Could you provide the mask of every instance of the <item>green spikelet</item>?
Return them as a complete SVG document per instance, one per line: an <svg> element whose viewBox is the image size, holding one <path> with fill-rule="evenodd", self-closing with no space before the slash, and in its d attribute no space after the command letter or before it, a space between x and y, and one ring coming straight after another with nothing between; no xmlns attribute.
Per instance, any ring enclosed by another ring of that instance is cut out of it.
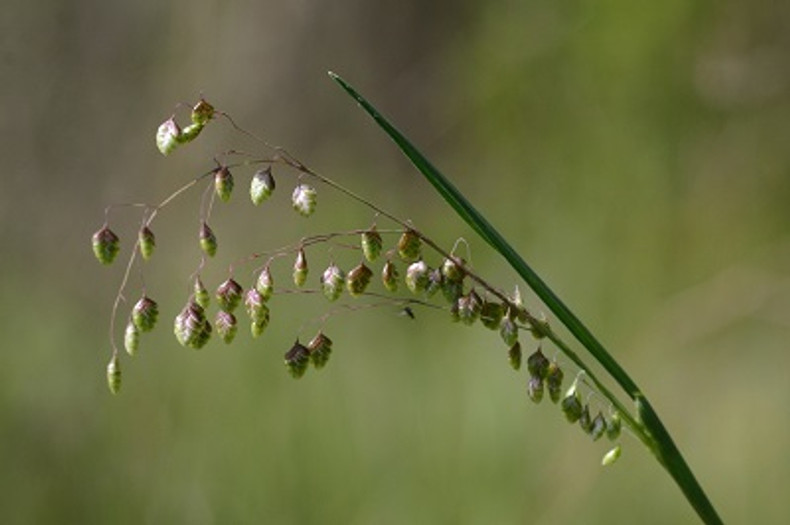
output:
<svg viewBox="0 0 790 525"><path fill-rule="evenodd" d="M124 346L127 352L131 356L135 356L139 346L140 332L133 322L129 322L126 327L124 335Z"/></svg>
<svg viewBox="0 0 790 525"><path fill-rule="evenodd" d="M155 327L158 317L159 312L157 303L146 296L143 296L133 307L131 319L133 324L135 325L140 332L149 332Z"/></svg>
<svg viewBox="0 0 790 525"><path fill-rule="evenodd" d="M357 297L364 293L371 280L373 273L364 263L361 263L349 271L346 280L347 289L352 297Z"/></svg>
<svg viewBox="0 0 790 525"><path fill-rule="evenodd" d="M418 294L426 290L429 283L429 276L430 268L422 259L409 265L406 272L405 282L409 290L414 294Z"/></svg>
<svg viewBox="0 0 790 525"><path fill-rule="evenodd" d="M505 308L501 303L484 301L480 313L480 319L483 325L491 330L495 330L499 329L504 316Z"/></svg>
<svg viewBox="0 0 790 525"><path fill-rule="evenodd" d="M412 262L420 257L421 249L421 241L418 235L412 230L406 230L401 236L398 243L398 254L404 262Z"/></svg>
<svg viewBox="0 0 790 525"><path fill-rule="evenodd" d="M242 296L243 290L240 284L230 277L227 280L220 284L216 291L216 296L220 309L228 312L232 312L240 304Z"/></svg>
<svg viewBox="0 0 790 525"><path fill-rule="evenodd" d="M237 330L237 319L232 313L221 310L217 312L215 319L215 325L217 333L226 344L230 344L236 336Z"/></svg>
<svg viewBox="0 0 790 525"><path fill-rule="evenodd" d="M552 361L548 366L546 373L546 384L550 399L553 403L557 403L560 399L562 385L564 374L563 372L557 363Z"/></svg>
<svg viewBox="0 0 790 525"><path fill-rule="evenodd" d="M445 279L452 281L461 281L465 278L465 273L462 266L458 264L455 260L449 258L445 258L441 267L441 271ZM463 259L457 259L463 264Z"/></svg>
<svg viewBox="0 0 790 525"><path fill-rule="evenodd" d="M215 172L215 190L216 194L222 201L227 202L230 200L234 186L234 179L229 169L223 166Z"/></svg>
<svg viewBox="0 0 790 525"><path fill-rule="evenodd" d="M296 286L300 287L305 284L308 273L308 266L304 249L300 248L294 263L293 272L293 280Z"/></svg>
<svg viewBox="0 0 790 525"><path fill-rule="evenodd" d="M305 184L299 184L294 190L292 197L292 206L299 214L305 217L308 217L314 213L317 201L317 191L312 187Z"/></svg>
<svg viewBox="0 0 790 525"><path fill-rule="evenodd" d="M534 353L530 355L527 361L527 367L530 375L537 377L542 380L546 378L550 362L543 354L539 347Z"/></svg>
<svg viewBox="0 0 790 525"><path fill-rule="evenodd" d="M203 124L193 123L184 128L181 133L178 137L177 140L179 144L184 144L188 143L192 141L200 135L204 126Z"/></svg>
<svg viewBox="0 0 790 525"><path fill-rule="evenodd" d="M544 393L544 384L543 380L539 377L535 376L530 376L527 387L528 395L533 402L538 403L543 399Z"/></svg>
<svg viewBox="0 0 790 525"><path fill-rule="evenodd" d="M215 108L209 103L205 99L201 98L192 109L190 117L192 122L197 125L205 125L215 115Z"/></svg>
<svg viewBox="0 0 790 525"><path fill-rule="evenodd" d="M430 271L428 277L428 284L425 291L425 295L430 298L434 296L438 291L442 289L444 279L441 272L441 268L435 268Z"/></svg>
<svg viewBox="0 0 790 525"><path fill-rule="evenodd" d="M600 410L597 415L593 419L591 423L591 429L590 433L593 441L597 441L599 439L603 436L607 426L606 421Z"/></svg>
<svg viewBox="0 0 790 525"><path fill-rule="evenodd" d="M500 332L501 337L507 346L510 347L518 341L518 328L513 320L508 317L506 317L501 321Z"/></svg>
<svg viewBox="0 0 790 525"><path fill-rule="evenodd" d="M290 350L284 355L284 362L290 374L297 379L303 376L310 361L310 352L308 348L303 345L297 340Z"/></svg>
<svg viewBox="0 0 790 525"><path fill-rule="evenodd" d="M212 230L205 221L203 222L199 233L199 243L203 252L210 257L212 257L216 254L217 248L217 240Z"/></svg>
<svg viewBox="0 0 790 525"><path fill-rule="evenodd" d="M120 250L119 239L117 235L105 225L99 230L92 235L92 246L95 257L101 264L108 265L114 261Z"/></svg>
<svg viewBox="0 0 790 525"><path fill-rule="evenodd" d="M250 186L250 196L254 205L259 205L270 197L275 189L275 181L272 174L271 167L267 166L266 168L257 171L253 177Z"/></svg>
<svg viewBox="0 0 790 525"><path fill-rule="evenodd" d="M210 295L208 291L203 284L199 277L195 279L193 287L194 298L195 302L199 305L204 309L208 308L210 301Z"/></svg>
<svg viewBox="0 0 790 525"><path fill-rule="evenodd" d="M369 230L361 234L361 245L364 256L370 263L377 259L382 249L383 240L381 236L378 232L374 224Z"/></svg>
<svg viewBox="0 0 790 525"><path fill-rule="evenodd" d="M602 466L607 466L611 465L617 461L621 455L621 446L618 444L604 455L601 462Z"/></svg>
<svg viewBox="0 0 790 525"><path fill-rule="evenodd" d="M389 260L385 264L382 269L382 281L383 285L388 291L392 292L396 292L398 288L399 273L395 265Z"/></svg>
<svg viewBox="0 0 790 525"><path fill-rule="evenodd" d="M139 247L140 253L144 260L149 260L152 256L156 245L154 232L147 226L145 226L139 231L138 235Z"/></svg>
<svg viewBox="0 0 790 525"><path fill-rule="evenodd" d="M194 301L190 301L176 317L174 323L174 334L181 345L189 348L198 349L202 348L209 340L212 330L211 325L206 318L204 309Z"/></svg>
<svg viewBox="0 0 790 525"><path fill-rule="evenodd" d="M511 366L514 370L519 370L521 366L522 358L522 351L520 343L518 341L512 346L511 346L508 352L508 359Z"/></svg>
<svg viewBox="0 0 790 525"><path fill-rule="evenodd" d="M255 287L262 297L263 301L268 301L271 297L273 293L273 284L274 284L272 275L268 265L263 268L259 274Z"/></svg>
<svg viewBox="0 0 790 525"><path fill-rule="evenodd" d="M250 327L251 334L253 338L257 338L261 336L265 331L269 323L270 319L270 313L268 307L264 307L264 312L261 318L255 321L252 321Z"/></svg>
<svg viewBox="0 0 790 525"><path fill-rule="evenodd" d="M107 378L108 388L112 394L117 395L120 391L122 381L120 364L117 355L114 354L107 366L106 374Z"/></svg>
<svg viewBox="0 0 790 525"><path fill-rule="evenodd" d="M458 299L463 295L463 281L450 281L442 277L440 288L444 297L448 303L452 305L457 303Z"/></svg>
<svg viewBox="0 0 790 525"><path fill-rule="evenodd" d="M333 263L331 263L324 272L321 278L322 290L324 295L330 302L334 302L341 296L345 280L345 276L342 270L338 266Z"/></svg>
<svg viewBox="0 0 790 525"><path fill-rule="evenodd" d="M591 434L593 429L591 417L589 411L589 407L586 403L582 409L579 419L579 424L583 431L588 434Z"/></svg>
<svg viewBox="0 0 790 525"><path fill-rule="evenodd" d="M319 332L308 344L307 347L310 353L310 359L316 369L320 369L324 367L328 361L332 351L332 341L323 332Z"/></svg>
<svg viewBox="0 0 790 525"><path fill-rule="evenodd" d="M269 310L264 301L263 297L255 288L251 288L244 294L244 300L245 308L250 319L254 323L260 323L266 321L269 315Z"/></svg>
<svg viewBox="0 0 790 525"><path fill-rule="evenodd" d="M464 324L468 325L472 325L479 317L482 306L482 301L478 294L473 289L468 294L459 298L458 301L458 313L460 321Z"/></svg>
<svg viewBox="0 0 790 525"><path fill-rule="evenodd" d="M561 408L569 423L576 423L581 418L583 409L580 396L576 391L574 387L572 387L563 399L561 403Z"/></svg>
<svg viewBox="0 0 790 525"><path fill-rule="evenodd" d="M156 145L160 152L165 156L171 153L178 145L181 141L182 132L175 120L173 116L159 126L156 136Z"/></svg>

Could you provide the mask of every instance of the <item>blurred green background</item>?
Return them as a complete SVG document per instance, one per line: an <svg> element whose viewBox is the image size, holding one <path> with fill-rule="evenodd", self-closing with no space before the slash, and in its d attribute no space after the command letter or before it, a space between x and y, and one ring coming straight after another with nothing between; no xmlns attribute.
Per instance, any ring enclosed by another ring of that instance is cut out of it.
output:
<svg viewBox="0 0 790 525"><path fill-rule="evenodd" d="M268 333L252 343L243 328L232 347L213 341L200 352L184 350L172 338L171 321L186 298L189 275L200 258L194 240L201 191L194 190L165 210L155 224L159 249L144 271L149 293L161 303L161 323L134 360L123 359L123 395L112 397L105 386L110 308L139 218L131 209L113 213L113 227L124 239L121 263L105 269L94 262L89 241L110 202L157 202L186 180L212 166L212 155L224 147L255 148L224 125L213 124L195 143L164 159L152 144L156 128L179 101L194 101L201 93L243 125L295 154L302 161L424 229L448 247L461 235L470 241L475 268L507 291L519 281L443 204L385 138L324 73L338 71L395 121L499 228L614 353L654 403L725 522L784 523L790 521L788 444L790 440L790 351L790 3L742 0L638 3L624 1L410 2L97 1L5 1L0 42L3 172L0 213L2 299L0 303L0 521L7 523L694 523L695 515L671 480L635 439L625 436L623 458L610 469L597 466L608 445L591 442L548 403L534 407L525 396L526 374L511 371L496 333L451 324L443 312L421 311L413 322L385 308L333 317L326 327L336 346L327 369L294 382L283 370L282 356L298 333L309 338L327 304L314 296L275 297ZM216 205L213 222L221 250L203 274L208 285L224 279L226 263L244 254L288 244L307 234L366 227L372 215L329 189L319 186L319 209L310 220L287 209L292 180L283 172L271 203L254 210L244 194L251 170L238 169L237 194L230 205ZM320 248L313 253L313 280L328 254ZM128 294L134 300L141 284L135 270Z"/></svg>

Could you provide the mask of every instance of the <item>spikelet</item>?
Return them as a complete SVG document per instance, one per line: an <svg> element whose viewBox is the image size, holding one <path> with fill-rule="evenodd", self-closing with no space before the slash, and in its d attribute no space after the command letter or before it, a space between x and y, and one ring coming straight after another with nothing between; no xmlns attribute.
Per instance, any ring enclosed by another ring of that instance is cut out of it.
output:
<svg viewBox="0 0 790 525"><path fill-rule="evenodd" d="M267 166L266 168L257 171L253 177L250 186L250 197L254 205L257 206L269 198L275 189L276 184L272 174L271 167Z"/></svg>
<svg viewBox="0 0 790 525"><path fill-rule="evenodd" d="M342 270L338 266L331 262L322 275L321 280L323 294L331 302L336 301L341 296L345 280L345 276Z"/></svg>
<svg viewBox="0 0 790 525"><path fill-rule="evenodd" d="M120 250L119 239L117 235L105 225L99 230L92 235L92 246L94 254L97 260L104 265L108 265L113 262Z"/></svg>
<svg viewBox="0 0 790 525"><path fill-rule="evenodd" d="M363 294L370 282L373 272L363 263L361 263L348 272L346 279L346 283L349 294L353 297L357 297L362 294Z"/></svg>

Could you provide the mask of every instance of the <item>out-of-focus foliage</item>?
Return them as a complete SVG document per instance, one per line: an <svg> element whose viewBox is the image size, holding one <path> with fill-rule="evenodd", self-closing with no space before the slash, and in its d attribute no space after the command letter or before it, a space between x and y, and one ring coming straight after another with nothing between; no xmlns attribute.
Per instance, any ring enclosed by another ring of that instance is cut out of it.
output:
<svg viewBox="0 0 790 525"><path fill-rule="evenodd" d="M458 235L469 239L475 268L508 291L516 279L429 191L389 143L324 75L327 68L340 72L385 111L500 228L611 349L648 393L726 522L787 522L790 506L782 495L790 485L785 446L790 440L787 342L790 338L790 61L790 7L780 2L507 2L152 2L11 2L3 7L0 54L4 191L0 193L0 330L0 519L5 523L234 523L593 522L679 523L695 517L671 481L635 440L624 438L621 460L604 470L598 466L607 447L570 430L558 408L528 402L525 373L514 373L497 334L448 322L445 313L418 310L415 321L386 309L337 316L326 327L334 352L326 368L294 382L281 363L297 334L309 341L327 305L321 297L274 297L267 332L253 342L242 329L231 348L214 341L198 352L180 347L168 328L192 287L189 275L201 255L197 246L199 189L184 196L156 219L156 252L146 266L145 289L158 300L162 325L142 337L136 357L122 359L124 386L119 397L106 392L107 323L122 264L99 267L89 245L107 203L157 201L190 177L213 167L211 158L221 147L254 148L254 144L218 124L164 158L153 143L156 130L178 101L192 102L200 95L312 167L419 225L449 247ZM288 244L306 234L370 226L371 215L322 186L315 215L305 220L290 209L290 180L278 176L278 191L258 208L241 195L218 205L211 223L221 245L202 277L210 289L226 278L226 264L244 253ZM140 222L132 210L114 213L113 229L121 238L120 261L128 257ZM141 285L135 271L125 309L131 308ZM310 264L327 267L319 252ZM254 173L234 170L238 182Z"/></svg>

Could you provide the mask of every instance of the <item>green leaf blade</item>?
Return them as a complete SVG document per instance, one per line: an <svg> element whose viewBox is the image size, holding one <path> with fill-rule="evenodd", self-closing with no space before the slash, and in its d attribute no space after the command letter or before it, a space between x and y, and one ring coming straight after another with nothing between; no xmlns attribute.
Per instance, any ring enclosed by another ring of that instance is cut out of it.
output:
<svg viewBox="0 0 790 525"><path fill-rule="evenodd" d="M590 331L489 222L441 172L395 127L370 103L342 78L330 71L329 76L343 88L373 119L395 143L418 170L466 223L483 239L503 256L551 311L637 404L642 407L642 415L647 416L645 423L651 443L646 443L676 482L701 519L706 523L718 524L722 521L688 466L668 432L633 380Z"/></svg>

